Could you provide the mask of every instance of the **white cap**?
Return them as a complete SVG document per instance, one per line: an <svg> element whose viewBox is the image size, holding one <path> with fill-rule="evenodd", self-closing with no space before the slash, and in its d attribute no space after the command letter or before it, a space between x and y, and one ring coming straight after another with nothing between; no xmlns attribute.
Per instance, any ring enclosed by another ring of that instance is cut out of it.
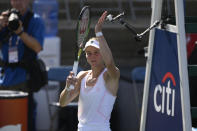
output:
<svg viewBox="0 0 197 131"><path fill-rule="evenodd" d="M99 44L99 42L95 39L90 39L86 44L83 50L85 51L86 48L90 46L92 46L98 49L100 49Z"/></svg>

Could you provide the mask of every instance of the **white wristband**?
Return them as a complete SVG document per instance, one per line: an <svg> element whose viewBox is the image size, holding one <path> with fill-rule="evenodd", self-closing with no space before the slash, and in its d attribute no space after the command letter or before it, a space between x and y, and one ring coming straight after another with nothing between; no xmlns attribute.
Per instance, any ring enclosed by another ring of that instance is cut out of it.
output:
<svg viewBox="0 0 197 131"><path fill-rule="evenodd" d="M103 33L101 32L97 32L96 34L96 38L97 37L103 36Z"/></svg>

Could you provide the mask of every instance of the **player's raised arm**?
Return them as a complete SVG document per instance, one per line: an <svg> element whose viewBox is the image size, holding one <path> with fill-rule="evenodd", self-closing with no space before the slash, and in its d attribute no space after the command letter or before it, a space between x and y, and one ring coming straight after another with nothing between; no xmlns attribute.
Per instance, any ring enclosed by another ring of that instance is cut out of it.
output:
<svg viewBox="0 0 197 131"><path fill-rule="evenodd" d="M102 56L102 57L107 69L108 69L108 74L109 74L111 78L115 79L119 79L120 73L117 67L115 66L112 54L110 49L105 39L105 38L102 33L102 25L103 25L107 15L107 11L105 11L99 19L95 27L95 31L97 39L98 39L100 48L100 52Z"/></svg>

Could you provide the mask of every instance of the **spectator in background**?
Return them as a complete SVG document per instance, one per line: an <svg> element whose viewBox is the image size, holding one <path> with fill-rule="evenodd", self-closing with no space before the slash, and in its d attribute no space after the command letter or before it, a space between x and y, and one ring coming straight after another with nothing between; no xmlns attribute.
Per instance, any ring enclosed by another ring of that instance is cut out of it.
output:
<svg viewBox="0 0 197 131"><path fill-rule="evenodd" d="M100 18L98 22L95 27L96 38L90 39L86 44L84 49L85 51L87 60L91 67L91 70L86 71L82 71L76 76L78 77L74 79L72 71L67 78L66 84L66 88L61 92L60 99L60 106L66 106L70 102L76 97L79 96L78 109L78 118L79 122L78 127L78 131L99 131L97 130L106 131L110 131L110 125L109 121L118 90L120 73L118 68L115 66L112 55L111 51L102 33L102 26L106 18L107 12L104 12ZM68 90L69 85L71 84L75 85L75 90Z"/></svg>
<svg viewBox="0 0 197 131"><path fill-rule="evenodd" d="M22 61L26 58L27 65L32 63L30 62L37 58L37 54L42 50L44 37L44 24L41 18L37 15L30 11L29 5L31 0L10 0L11 7L16 9L11 11L9 10L2 12L0 16L0 40L2 56L0 64L1 68L0 83L0 90L17 90L21 91L29 92L29 109L30 114L29 115L28 127L28 131L35 130L35 121L36 120L32 121L34 116L33 113L32 106L34 107L35 102L33 100L33 95L31 91L30 93L30 89L26 86L28 78L27 71L21 65ZM19 24L17 27L17 23L11 23L10 21L16 18L13 12L17 12L18 10L17 16L19 16ZM9 14L12 12L13 17Z"/></svg>

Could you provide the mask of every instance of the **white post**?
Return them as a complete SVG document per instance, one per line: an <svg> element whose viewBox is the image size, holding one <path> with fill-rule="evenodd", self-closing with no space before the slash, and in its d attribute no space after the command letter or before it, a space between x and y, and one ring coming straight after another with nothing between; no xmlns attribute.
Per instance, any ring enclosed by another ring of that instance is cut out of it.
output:
<svg viewBox="0 0 197 131"><path fill-rule="evenodd" d="M175 6L176 20L176 24L178 32L177 37L178 57L179 61L179 65L180 83L180 91L182 108L183 130L186 131L191 131L192 129L191 123L190 106L190 102L188 82L188 77L187 62L186 47L185 28L184 13L184 9L183 0L175 0Z"/></svg>
<svg viewBox="0 0 197 131"><path fill-rule="evenodd" d="M144 91L142 107L141 118L140 127L140 131L145 131L146 122L147 108L148 100L149 90L151 69L152 63L153 47L154 43L155 29L154 29L150 31L149 39L148 54L148 58L146 64L146 73L145 78ZM163 0L152 0L151 7L152 5L152 11L151 22L151 26L156 20L160 20L161 17L162 3Z"/></svg>

